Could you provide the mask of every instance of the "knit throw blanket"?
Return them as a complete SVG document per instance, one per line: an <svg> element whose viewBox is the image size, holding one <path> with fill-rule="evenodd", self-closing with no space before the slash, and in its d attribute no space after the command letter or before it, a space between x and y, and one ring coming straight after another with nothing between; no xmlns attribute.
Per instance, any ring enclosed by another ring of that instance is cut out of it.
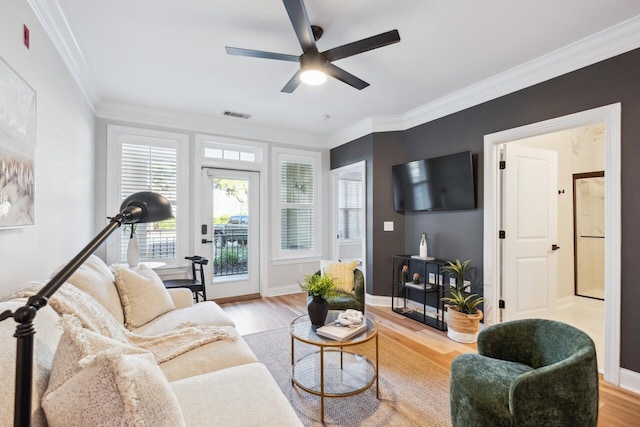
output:
<svg viewBox="0 0 640 427"><path fill-rule="evenodd" d="M140 335L128 330L121 324L99 303L92 296L70 284L65 282L47 302L60 316L67 314L77 317L84 328L121 342L141 348L151 352L159 364L176 357L186 352L212 342L220 340L235 340L235 336L230 335L227 331L220 327L209 325L202 326L190 322L182 324L175 329L159 335L151 336ZM46 283L39 281L31 282L14 292L9 298L27 298L37 293Z"/></svg>

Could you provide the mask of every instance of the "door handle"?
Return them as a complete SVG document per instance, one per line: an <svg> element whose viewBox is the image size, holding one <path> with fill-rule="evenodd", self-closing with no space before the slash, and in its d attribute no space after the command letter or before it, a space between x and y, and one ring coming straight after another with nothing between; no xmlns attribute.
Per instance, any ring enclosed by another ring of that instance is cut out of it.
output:
<svg viewBox="0 0 640 427"><path fill-rule="evenodd" d="M561 248L556 244L552 244L552 251L556 251L557 250Z"/></svg>
<svg viewBox="0 0 640 427"><path fill-rule="evenodd" d="M201 242L203 244L209 243L213 243L213 240L202 239Z"/></svg>

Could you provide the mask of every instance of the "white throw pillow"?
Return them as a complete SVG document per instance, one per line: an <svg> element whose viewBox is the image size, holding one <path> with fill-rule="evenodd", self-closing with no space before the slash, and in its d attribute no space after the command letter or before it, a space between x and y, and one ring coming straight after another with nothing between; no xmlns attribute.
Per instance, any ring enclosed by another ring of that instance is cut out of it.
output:
<svg viewBox="0 0 640 427"><path fill-rule="evenodd" d="M157 365L152 354L124 354L119 350L110 349L99 353L83 360L84 367L72 377L52 392L45 394L42 403L49 427L124 426L158 426L177 427L185 425L181 410L176 397L163 373Z"/></svg>
<svg viewBox="0 0 640 427"><path fill-rule="evenodd" d="M93 297L105 308L113 315L120 324L124 324L124 315L117 289L114 283L114 277L113 273L105 263L95 255L91 255L67 281Z"/></svg>
<svg viewBox="0 0 640 427"><path fill-rule="evenodd" d="M143 265L139 265L135 270L122 266L115 266L115 283L119 293L124 313L126 327L130 329L134 329L144 325L159 316L176 308L173 300L164 286L162 281L158 275L151 269Z"/></svg>
<svg viewBox="0 0 640 427"><path fill-rule="evenodd" d="M131 354L138 353L146 354L150 352L143 349L135 347L114 339L109 338L82 327L79 319L72 315L64 315L58 322L63 331L51 364L51 369L47 389L47 394L58 388L82 369L80 361L87 357L109 349L118 349L123 353Z"/></svg>
<svg viewBox="0 0 640 427"><path fill-rule="evenodd" d="M345 262L340 262L321 260L321 274L323 275L328 274L336 279L336 289L345 293L354 293L354 271L357 265L357 261Z"/></svg>
<svg viewBox="0 0 640 427"><path fill-rule="evenodd" d="M64 316L60 322L64 331L53 360L48 388L41 402L49 426L143 426L183 426L184 422L178 402L164 375L156 363L153 355L149 352L100 335L81 327L78 319L72 316Z"/></svg>

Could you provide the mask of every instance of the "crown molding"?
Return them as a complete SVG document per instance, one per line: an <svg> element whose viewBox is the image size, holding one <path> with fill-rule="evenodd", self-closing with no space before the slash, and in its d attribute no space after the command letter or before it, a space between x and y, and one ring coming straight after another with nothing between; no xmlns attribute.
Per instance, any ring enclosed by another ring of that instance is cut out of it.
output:
<svg viewBox="0 0 640 427"><path fill-rule="evenodd" d="M437 119L562 75L613 57L640 47L640 15L626 21L563 47L557 50L453 93L398 116L373 118L356 124L333 135L329 138L331 148L348 142L374 132L402 131Z"/></svg>
<svg viewBox="0 0 640 427"><path fill-rule="evenodd" d="M258 125L242 119L232 118L220 118L211 116L160 109L146 106L127 104L111 101L102 101L96 110L97 117L109 120L144 124L167 128L174 128L220 136L263 142L267 142L326 149L327 145L325 138L313 135Z"/></svg>
<svg viewBox="0 0 640 427"><path fill-rule="evenodd" d="M29 4L69 71L79 88L89 107L95 112L95 108L98 98L96 87L90 70L57 0L27 0Z"/></svg>
<svg viewBox="0 0 640 427"><path fill-rule="evenodd" d="M327 137L287 131L245 123L239 126L218 118L180 112L164 111L145 107L104 102L96 109L100 97L88 66L73 35L57 0L27 0L79 87L88 104L99 117L128 121L138 121L160 126L170 126L261 141L268 141L321 148L332 148L375 132L403 131L559 76L640 47L640 15L535 59L402 114L391 116L367 118Z"/></svg>

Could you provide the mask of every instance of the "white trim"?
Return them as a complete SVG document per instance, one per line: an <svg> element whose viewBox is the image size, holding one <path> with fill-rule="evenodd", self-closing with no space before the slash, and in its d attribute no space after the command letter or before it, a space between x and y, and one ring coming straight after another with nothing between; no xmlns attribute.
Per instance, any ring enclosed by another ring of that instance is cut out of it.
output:
<svg viewBox="0 0 640 427"><path fill-rule="evenodd" d="M367 293L365 296L365 303L366 305L386 307L392 307L392 297L388 296L384 296L372 295Z"/></svg>
<svg viewBox="0 0 640 427"><path fill-rule="evenodd" d="M488 325L499 322L498 302L499 296L499 277L497 277L499 269L498 242L497 235L498 229L499 196L497 175L499 155L498 148L501 144L528 137L587 125L604 121L606 143L605 174L607 178L605 183L607 202L605 206L605 234L607 238L605 242L605 356L604 377L606 381L618 385L620 381L620 335L621 279L620 251L621 243L621 104L617 103L488 135L484 136L484 257L483 272L485 304L485 319Z"/></svg>
<svg viewBox="0 0 640 427"><path fill-rule="evenodd" d="M301 285L297 284L292 285L280 286L276 288L268 288L262 296L265 297L271 297L285 295L295 294L300 292L300 286Z"/></svg>
<svg viewBox="0 0 640 427"><path fill-rule="evenodd" d="M175 147L177 151L177 157L178 167L177 171L179 203L177 217L182 218L178 223L177 228L178 237L175 261L168 259L163 261L173 264L179 265L189 249L189 242L191 219L189 215L191 196L189 189L189 136L181 133L167 132L133 127L114 125L107 125L107 161L106 188L106 214L108 215L118 211L121 202L120 198L121 170L121 138L130 136L158 140L154 144ZM120 238L111 238L105 243L107 263L119 262ZM116 234L121 232L117 229Z"/></svg>
<svg viewBox="0 0 640 427"><path fill-rule="evenodd" d="M640 373L621 368L620 371L620 386L625 389L636 393L640 393Z"/></svg>

